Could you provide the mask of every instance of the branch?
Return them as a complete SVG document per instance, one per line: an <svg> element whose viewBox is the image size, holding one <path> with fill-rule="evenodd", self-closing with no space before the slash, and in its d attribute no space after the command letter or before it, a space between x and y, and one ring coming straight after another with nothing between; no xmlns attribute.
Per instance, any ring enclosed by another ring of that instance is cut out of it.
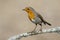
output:
<svg viewBox="0 0 60 40"><path fill-rule="evenodd" d="M28 32L24 33L13 36L8 39L9 40L20 40L21 38L30 36L39 34L48 33L55 33L53 32L58 33L60 33L60 27L56 27L54 28L46 29L42 29L42 33L41 31L34 32L36 33Z"/></svg>

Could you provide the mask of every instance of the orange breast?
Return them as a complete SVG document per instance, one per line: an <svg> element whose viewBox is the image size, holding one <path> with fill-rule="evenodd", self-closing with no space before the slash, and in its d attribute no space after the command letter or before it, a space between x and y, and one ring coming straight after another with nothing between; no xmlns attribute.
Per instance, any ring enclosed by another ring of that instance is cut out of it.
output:
<svg viewBox="0 0 60 40"><path fill-rule="evenodd" d="M35 17L34 13L33 12L29 12L28 15L30 19L34 19Z"/></svg>

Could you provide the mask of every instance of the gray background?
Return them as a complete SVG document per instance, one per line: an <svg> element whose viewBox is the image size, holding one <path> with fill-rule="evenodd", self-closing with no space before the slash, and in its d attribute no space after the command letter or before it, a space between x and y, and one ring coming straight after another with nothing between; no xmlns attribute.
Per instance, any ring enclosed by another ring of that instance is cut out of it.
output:
<svg viewBox="0 0 60 40"><path fill-rule="evenodd" d="M22 10L23 9L26 7L31 6L32 7L39 13L44 17L44 19L52 24L52 26L45 25L47 26L43 25L43 28L50 28L60 26L60 0L0 0L0 40L6 40L10 37L14 35L16 35L20 33L28 32L33 30L35 26L32 22L30 22L27 16L27 13ZM27 37L25 38L20 39L22 40L60 40L60 34L54 33L49 33L45 34L41 34L34 36ZM38 24L38 26L39 26L39 25Z"/></svg>

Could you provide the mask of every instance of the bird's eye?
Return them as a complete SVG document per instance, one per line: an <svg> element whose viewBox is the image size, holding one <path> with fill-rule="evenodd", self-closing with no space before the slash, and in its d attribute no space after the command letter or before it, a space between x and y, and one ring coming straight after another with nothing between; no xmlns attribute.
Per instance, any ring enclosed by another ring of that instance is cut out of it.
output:
<svg viewBox="0 0 60 40"><path fill-rule="evenodd" d="M29 9L30 8L26 9L29 10Z"/></svg>

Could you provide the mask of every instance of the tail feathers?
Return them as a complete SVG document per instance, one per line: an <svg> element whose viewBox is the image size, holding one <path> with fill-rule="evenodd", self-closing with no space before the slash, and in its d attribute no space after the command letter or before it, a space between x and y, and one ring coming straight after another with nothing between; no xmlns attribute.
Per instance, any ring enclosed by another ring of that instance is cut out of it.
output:
<svg viewBox="0 0 60 40"><path fill-rule="evenodd" d="M45 21L43 22L46 26L47 23L50 27L51 25L51 24Z"/></svg>

